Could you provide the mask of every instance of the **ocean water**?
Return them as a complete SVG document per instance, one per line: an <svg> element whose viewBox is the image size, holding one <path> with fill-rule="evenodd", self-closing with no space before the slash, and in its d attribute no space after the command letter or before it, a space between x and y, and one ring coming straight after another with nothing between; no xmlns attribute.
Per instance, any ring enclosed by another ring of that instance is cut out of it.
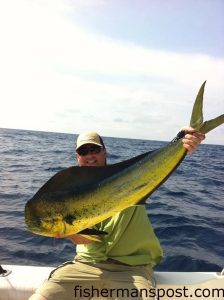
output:
<svg viewBox="0 0 224 300"><path fill-rule="evenodd" d="M187 156L180 166L162 186L151 195L147 202L147 211L156 233L163 247L165 256L163 260L155 269L165 271L221 271L224 266L224 146L203 144L195 154ZM67 260L72 260L75 254L75 247L68 239L56 239L39 236L27 231L24 222L24 205L48 179L58 171L75 164L74 143L76 135L68 134L6 129L0 129L0 260L0 264L40 265L55 266ZM109 163L115 163L147 151L160 148L167 143L163 142L114 138L104 138L109 154L108 159Z"/></svg>

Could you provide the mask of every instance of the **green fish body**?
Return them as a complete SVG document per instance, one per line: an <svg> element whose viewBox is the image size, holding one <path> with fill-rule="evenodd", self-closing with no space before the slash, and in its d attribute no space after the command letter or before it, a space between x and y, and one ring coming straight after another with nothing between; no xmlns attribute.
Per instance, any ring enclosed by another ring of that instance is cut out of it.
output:
<svg viewBox="0 0 224 300"><path fill-rule="evenodd" d="M60 171L55 175L36 193L32 199L28 201L25 207L25 220L28 230L34 233L51 237L65 237L77 233L85 235L99 235L103 233L90 228L102 221L131 206L138 204L144 204L146 199L166 180L184 159L186 152L182 144L182 139L176 139L159 150L148 152L123 162L103 167L73 167ZM224 123L224 114L210 121L203 122L203 115L202 110L204 89L205 83L203 83L197 95L193 109L190 126L203 133L207 133L218 126Z"/></svg>

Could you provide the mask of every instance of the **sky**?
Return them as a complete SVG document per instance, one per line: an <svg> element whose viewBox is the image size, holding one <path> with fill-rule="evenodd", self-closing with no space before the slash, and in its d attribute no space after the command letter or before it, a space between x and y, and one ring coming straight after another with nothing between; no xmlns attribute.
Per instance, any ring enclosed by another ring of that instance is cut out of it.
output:
<svg viewBox="0 0 224 300"><path fill-rule="evenodd" d="M105 136L170 141L183 126L189 125L192 108L197 93L202 83L206 80L204 99L204 119L210 119L224 113L224 1L219 0L64 0L0 0L0 88L0 128L25 129L76 134L87 131L96 131ZM206 143L224 145L224 125L207 134Z"/></svg>

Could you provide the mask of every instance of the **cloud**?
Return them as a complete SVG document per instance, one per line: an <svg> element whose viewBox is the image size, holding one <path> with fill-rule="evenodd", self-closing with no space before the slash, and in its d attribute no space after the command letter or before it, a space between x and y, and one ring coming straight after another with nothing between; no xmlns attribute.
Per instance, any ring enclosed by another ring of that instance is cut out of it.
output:
<svg viewBox="0 0 224 300"><path fill-rule="evenodd" d="M196 54L168 52L163 49L157 51L139 46L134 43L129 43L99 35L95 35L81 28L66 15L73 9L69 1L14 1L10 0L0 5L0 11L2 46L0 52L0 60L1 64L0 77L2 84L0 95L2 101L0 126L5 127L79 133L93 128L105 135L123 137L131 137L162 140L169 140L183 125L188 124L194 99L199 88L203 81L207 79L205 98L205 119L214 117L224 110L223 97L224 59L211 57L202 53ZM208 141L215 143L222 143L224 130L220 128L213 133ZM94 1L95 5L104 5L104 1ZM91 3L86 1L86 5Z"/></svg>

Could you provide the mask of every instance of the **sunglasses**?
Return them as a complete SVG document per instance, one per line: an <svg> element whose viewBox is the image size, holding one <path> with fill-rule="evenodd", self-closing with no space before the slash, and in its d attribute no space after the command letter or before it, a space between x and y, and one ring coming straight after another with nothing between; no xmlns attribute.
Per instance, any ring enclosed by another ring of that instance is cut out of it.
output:
<svg viewBox="0 0 224 300"><path fill-rule="evenodd" d="M88 154L97 154L101 152L102 148L101 146L93 145L88 147L84 146L86 147L81 147L76 150L76 152L79 154L77 155L84 156Z"/></svg>

